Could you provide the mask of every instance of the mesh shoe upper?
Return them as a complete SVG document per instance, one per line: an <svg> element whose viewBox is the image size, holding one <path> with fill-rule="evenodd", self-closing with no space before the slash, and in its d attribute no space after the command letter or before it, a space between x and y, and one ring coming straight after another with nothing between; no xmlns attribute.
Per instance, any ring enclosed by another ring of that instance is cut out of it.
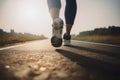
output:
<svg viewBox="0 0 120 80"><path fill-rule="evenodd" d="M51 42L54 47L60 47L62 44L62 34L63 24L63 20L59 18L56 18L53 22L52 27L53 27L52 31L52 35Z"/></svg>
<svg viewBox="0 0 120 80"><path fill-rule="evenodd" d="M58 38L62 38L62 34L63 24L63 20L59 18L56 18L53 22L53 26L52 24L53 30L53 35L51 35Z"/></svg>

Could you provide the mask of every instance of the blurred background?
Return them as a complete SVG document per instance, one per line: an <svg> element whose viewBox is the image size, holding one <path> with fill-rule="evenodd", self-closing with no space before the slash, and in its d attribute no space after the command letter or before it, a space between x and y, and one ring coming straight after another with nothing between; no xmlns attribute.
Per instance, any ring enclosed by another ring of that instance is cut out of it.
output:
<svg viewBox="0 0 120 80"><path fill-rule="evenodd" d="M51 35L51 28L52 20L50 15L49 12L47 5L47 0L0 0L0 29L4 29L5 31L9 31L12 29L13 29L17 32L26 32L38 35L40 35L42 34L48 37L52 36ZM80 32L85 31L92 30L96 28L104 27L108 28L106 27L114 25L116 26L120 26L120 4L119 6L120 0L77 0L77 5L78 9L76 18L73 29L72 30L72 34L77 34ZM61 0L62 2L62 6L60 15L63 19L64 21L64 14L65 4L65 0Z"/></svg>

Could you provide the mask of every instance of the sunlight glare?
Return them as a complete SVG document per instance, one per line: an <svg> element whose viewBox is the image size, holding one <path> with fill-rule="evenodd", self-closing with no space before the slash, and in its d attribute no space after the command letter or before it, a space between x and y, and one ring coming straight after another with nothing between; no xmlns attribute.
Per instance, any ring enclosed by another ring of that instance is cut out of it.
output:
<svg viewBox="0 0 120 80"><path fill-rule="evenodd" d="M39 10L41 9L35 6L36 5L27 4L21 7L21 9L20 13L22 14L19 14L23 17L25 18L23 19L30 20L34 20L38 17L42 15L43 14L40 14Z"/></svg>
<svg viewBox="0 0 120 80"><path fill-rule="evenodd" d="M32 2L28 2L30 3L25 2L23 3L21 2L19 6L17 7L19 7L18 11L18 15L17 16L19 20L18 21L15 22L21 21L19 23L21 24L19 25L24 25L25 26L24 29L25 30L29 32L36 33L40 33L40 30L44 30L42 31L46 34L47 29L49 32L51 27L47 25L50 25L50 22L51 20L47 5L45 1L39 1L39 3L34 1ZM20 28L22 28L21 26Z"/></svg>
<svg viewBox="0 0 120 80"><path fill-rule="evenodd" d="M35 9L31 7L29 8L25 11L25 14L26 18L31 19L33 19L38 16L37 15L38 11Z"/></svg>

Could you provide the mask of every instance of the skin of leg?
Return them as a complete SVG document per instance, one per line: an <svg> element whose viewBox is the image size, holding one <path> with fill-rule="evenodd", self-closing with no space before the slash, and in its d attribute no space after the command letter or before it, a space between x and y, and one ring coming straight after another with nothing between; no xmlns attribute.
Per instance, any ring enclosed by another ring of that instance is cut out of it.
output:
<svg viewBox="0 0 120 80"><path fill-rule="evenodd" d="M71 31L73 25L69 24L66 24L66 33L64 34L69 35L70 35Z"/></svg>
<svg viewBox="0 0 120 80"><path fill-rule="evenodd" d="M51 16L53 20L57 18L59 18L59 16L61 5L61 0L47 0L48 6Z"/></svg>
<svg viewBox="0 0 120 80"><path fill-rule="evenodd" d="M51 16L54 22L54 19L59 18L60 9L58 8L51 8L50 11Z"/></svg>

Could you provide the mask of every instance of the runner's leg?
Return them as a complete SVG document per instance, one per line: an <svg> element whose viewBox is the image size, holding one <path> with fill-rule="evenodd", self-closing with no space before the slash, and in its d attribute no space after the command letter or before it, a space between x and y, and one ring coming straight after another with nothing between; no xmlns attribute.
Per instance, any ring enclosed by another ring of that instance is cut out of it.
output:
<svg viewBox="0 0 120 80"><path fill-rule="evenodd" d="M73 26L76 14L77 7L76 2L76 0L66 0L66 3L65 14L66 28L66 32L63 37L64 39L64 45L68 46L71 45L71 35L70 35L72 27Z"/></svg>
<svg viewBox="0 0 120 80"><path fill-rule="evenodd" d="M61 0L47 0L48 6L51 16L53 20L57 18L59 18L59 14L61 6Z"/></svg>
<svg viewBox="0 0 120 80"><path fill-rule="evenodd" d="M60 17L59 19L59 14L61 6L61 0L47 0L50 13L53 20L52 29L52 33L51 42L52 46L56 47L60 47L62 44L62 33L63 25L63 21Z"/></svg>
<svg viewBox="0 0 120 80"><path fill-rule="evenodd" d="M66 0L66 3L65 14L66 28L66 35L70 35L71 29L74 23L75 18L77 10L77 7L76 0Z"/></svg>

